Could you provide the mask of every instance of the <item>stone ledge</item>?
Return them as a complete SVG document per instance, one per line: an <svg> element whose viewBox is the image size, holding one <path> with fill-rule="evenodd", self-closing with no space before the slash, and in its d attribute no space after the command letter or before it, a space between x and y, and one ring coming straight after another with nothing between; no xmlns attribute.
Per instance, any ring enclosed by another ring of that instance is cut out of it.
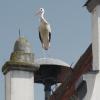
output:
<svg viewBox="0 0 100 100"><path fill-rule="evenodd" d="M37 64L32 63L18 62L13 62L10 61L6 62L2 68L3 75L4 73L5 75L8 71L12 70L16 70L27 71L34 72L38 70L39 69L39 65Z"/></svg>
<svg viewBox="0 0 100 100"><path fill-rule="evenodd" d="M98 70L90 70L89 72L85 73L85 75L88 74L98 74L100 71Z"/></svg>

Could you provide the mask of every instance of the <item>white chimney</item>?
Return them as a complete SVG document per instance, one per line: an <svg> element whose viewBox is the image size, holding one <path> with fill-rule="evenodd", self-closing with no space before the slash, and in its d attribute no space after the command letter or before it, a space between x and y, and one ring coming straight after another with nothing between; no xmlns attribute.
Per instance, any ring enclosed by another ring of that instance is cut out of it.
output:
<svg viewBox="0 0 100 100"><path fill-rule="evenodd" d="M86 5L88 10L91 14L91 23L92 21L91 25L93 26L91 28L92 32L91 30L92 34L92 48L93 60L92 71L84 75L84 78L87 82L87 94L85 98L83 99L86 100L100 100L100 71L99 73L100 69L100 0L88 0L86 4L84 5Z"/></svg>
<svg viewBox="0 0 100 100"><path fill-rule="evenodd" d="M2 70L5 76L5 99L8 100L34 100L34 70L35 72L38 68L34 65L34 56L31 50L31 47L28 41L24 38L22 38L20 37L16 42L15 44L13 53L11 54L10 61L6 62L3 67Z"/></svg>

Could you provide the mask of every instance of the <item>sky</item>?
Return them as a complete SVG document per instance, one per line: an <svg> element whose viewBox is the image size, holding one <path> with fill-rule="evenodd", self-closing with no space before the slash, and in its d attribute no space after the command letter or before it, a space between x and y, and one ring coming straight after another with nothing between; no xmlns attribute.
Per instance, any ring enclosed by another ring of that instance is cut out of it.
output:
<svg viewBox="0 0 100 100"><path fill-rule="evenodd" d="M2 68L3 64L7 61L9 60L11 52L13 52L14 43L18 37L19 27L21 32L21 36L25 36L28 39L32 46L33 52L35 54L35 58L40 58L44 56L42 50L41 45L38 34L39 18L38 16L34 16L38 9L42 7L45 9L45 17L50 24L51 25L52 33L51 46L49 50L48 51L49 57L54 58L56 58L64 61L70 65L71 64L77 62L78 58L82 55L91 42L91 16L90 14L84 6L83 8L83 6L86 1L87 0L0 0L0 66L1 64L0 69ZM35 84L35 100L44 100L44 97L43 86ZM1 70L0 71L0 100L4 100L5 96L4 92L5 88L4 84L4 75L3 75Z"/></svg>

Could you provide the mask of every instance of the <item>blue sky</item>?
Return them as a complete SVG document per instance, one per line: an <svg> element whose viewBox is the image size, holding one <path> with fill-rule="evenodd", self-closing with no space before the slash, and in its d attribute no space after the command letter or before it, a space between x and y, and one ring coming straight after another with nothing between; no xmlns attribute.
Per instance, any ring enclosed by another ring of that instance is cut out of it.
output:
<svg viewBox="0 0 100 100"><path fill-rule="evenodd" d="M38 33L39 17L34 17L35 12L42 6L45 10L45 16L48 21L51 25L52 31L52 35L51 46L48 52L49 56L51 57L60 59L64 61L69 64L70 64L77 61L77 60L82 54L91 42L91 18L89 13L86 9L85 7L82 7L86 1L87 0L0 0L0 64L2 69L2 65L8 60L9 60L10 55L13 50L13 47L15 42L18 37L18 33L19 27L21 30L21 35L26 37L28 39L32 46L36 58L43 57L43 55L40 42L38 37ZM43 92L43 88L40 86L35 85L35 100L44 100ZM4 100L4 77L1 71L0 72L0 100Z"/></svg>

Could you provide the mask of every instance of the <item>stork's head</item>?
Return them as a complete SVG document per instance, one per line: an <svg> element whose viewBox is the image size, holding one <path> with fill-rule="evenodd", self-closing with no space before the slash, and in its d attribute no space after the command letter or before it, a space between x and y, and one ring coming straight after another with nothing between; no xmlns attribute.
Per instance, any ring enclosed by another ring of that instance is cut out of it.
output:
<svg viewBox="0 0 100 100"><path fill-rule="evenodd" d="M43 15L45 11L44 10L43 8L40 8L38 12L35 14L40 16Z"/></svg>

